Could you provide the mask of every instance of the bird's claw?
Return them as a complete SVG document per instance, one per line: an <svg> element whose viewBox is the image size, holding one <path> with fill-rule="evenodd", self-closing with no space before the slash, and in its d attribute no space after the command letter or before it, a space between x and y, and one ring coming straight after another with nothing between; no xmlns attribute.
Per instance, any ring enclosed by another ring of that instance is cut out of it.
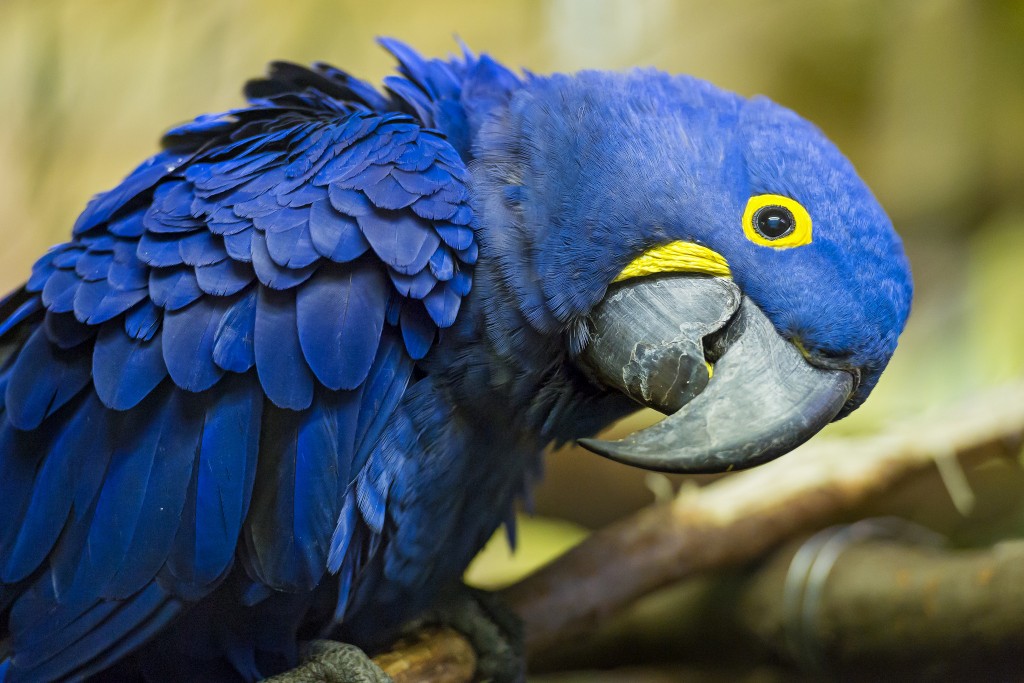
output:
<svg viewBox="0 0 1024 683"><path fill-rule="evenodd" d="M447 595L434 607L406 627L405 633L413 632L432 624L443 624L457 630L469 640L477 655L477 670L475 680L482 680L494 683L523 683L526 679L525 653L522 622L495 594L463 586L459 590Z"/></svg>
<svg viewBox="0 0 1024 683"><path fill-rule="evenodd" d="M392 683L392 679L360 649L352 645L328 640L314 640L304 645L302 649L302 663L296 668L278 675L265 679L268 683Z"/></svg>

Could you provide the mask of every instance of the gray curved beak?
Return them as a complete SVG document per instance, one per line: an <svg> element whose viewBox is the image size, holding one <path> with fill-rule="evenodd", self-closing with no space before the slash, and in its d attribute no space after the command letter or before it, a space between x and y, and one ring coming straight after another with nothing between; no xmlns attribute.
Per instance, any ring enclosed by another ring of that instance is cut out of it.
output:
<svg viewBox="0 0 1024 683"><path fill-rule="evenodd" d="M579 439L581 446L617 461L646 469L680 473L714 473L752 467L785 454L811 437L836 416L854 388L850 372L814 367L792 343L780 336L761 310L740 292L732 280L705 276L676 276L627 281L597 306L591 317L593 336L580 358L601 384L622 391L639 403L671 415L661 422L618 441ZM715 361L711 377L707 360Z"/></svg>

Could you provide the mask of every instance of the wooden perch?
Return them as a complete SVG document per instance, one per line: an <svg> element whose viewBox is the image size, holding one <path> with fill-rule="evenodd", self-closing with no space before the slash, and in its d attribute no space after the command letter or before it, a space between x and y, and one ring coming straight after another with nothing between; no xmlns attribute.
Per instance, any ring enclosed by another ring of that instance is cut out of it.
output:
<svg viewBox="0 0 1024 683"><path fill-rule="evenodd" d="M958 550L908 546L898 542L875 540L853 544L843 549L822 587L821 597L804 615L787 605L785 586L796 547L786 547L760 568L741 590L735 613L741 625L779 653L804 662L807 667L847 666L882 670L925 662L933 668L1009 648L1024 649L1024 541L1008 541L986 549Z"/></svg>
<svg viewBox="0 0 1024 683"><path fill-rule="evenodd" d="M645 509L597 533L544 568L503 591L506 602L524 621L528 651L534 656L594 629L643 595L704 571L745 564L794 536L825 527L866 500L881 493L910 474L942 460L956 472L958 458L998 454L1017 457L1024 430L1024 386L1022 382L991 391L959 407L925 419L907 422L873 437L813 441L785 457L752 470L731 475L699 489L683 491L673 503ZM462 639L450 632L442 638ZM382 656L402 658L401 652Z"/></svg>
<svg viewBox="0 0 1024 683"><path fill-rule="evenodd" d="M672 504L648 508L595 534L541 570L503 591L507 603L523 618L530 653L541 652L596 626L643 595L702 571L743 564L796 534L829 525L842 513L887 489L905 476L940 459L995 451L1017 456L1024 431L1024 382L991 391L967 404L928 419L912 421L873 437L814 441L773 462L722 479L697 490L685 490Z"/></svg>

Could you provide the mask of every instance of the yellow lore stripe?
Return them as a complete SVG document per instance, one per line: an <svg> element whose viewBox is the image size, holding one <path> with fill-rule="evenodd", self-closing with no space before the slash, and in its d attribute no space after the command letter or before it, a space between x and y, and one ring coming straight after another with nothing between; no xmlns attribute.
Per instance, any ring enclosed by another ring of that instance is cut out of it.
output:
<svg viewBox="0 0 1024 683"><path fill-rule="evenodd" d="M729 266L724 257L708 248L691 242L678 241L650 249L629 263L612 282L618 282L633 278L663 273L683 272L707 274L722 277L731 277Z"/></svg>

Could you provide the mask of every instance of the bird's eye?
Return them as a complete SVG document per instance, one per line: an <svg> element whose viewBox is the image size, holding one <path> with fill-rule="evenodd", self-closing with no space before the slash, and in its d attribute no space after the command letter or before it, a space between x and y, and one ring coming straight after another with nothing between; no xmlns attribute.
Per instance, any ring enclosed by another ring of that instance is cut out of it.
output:
<svg viewBox="0 0 1024 683"><path fill-rule="evenodd" d="M812 236L812 222L808 213L800 203L790 198L779 195L765 194L752 196L747 204L743 219L743 229L747 238L758 245L776 248L796 247L810 243Z"/></svg>

